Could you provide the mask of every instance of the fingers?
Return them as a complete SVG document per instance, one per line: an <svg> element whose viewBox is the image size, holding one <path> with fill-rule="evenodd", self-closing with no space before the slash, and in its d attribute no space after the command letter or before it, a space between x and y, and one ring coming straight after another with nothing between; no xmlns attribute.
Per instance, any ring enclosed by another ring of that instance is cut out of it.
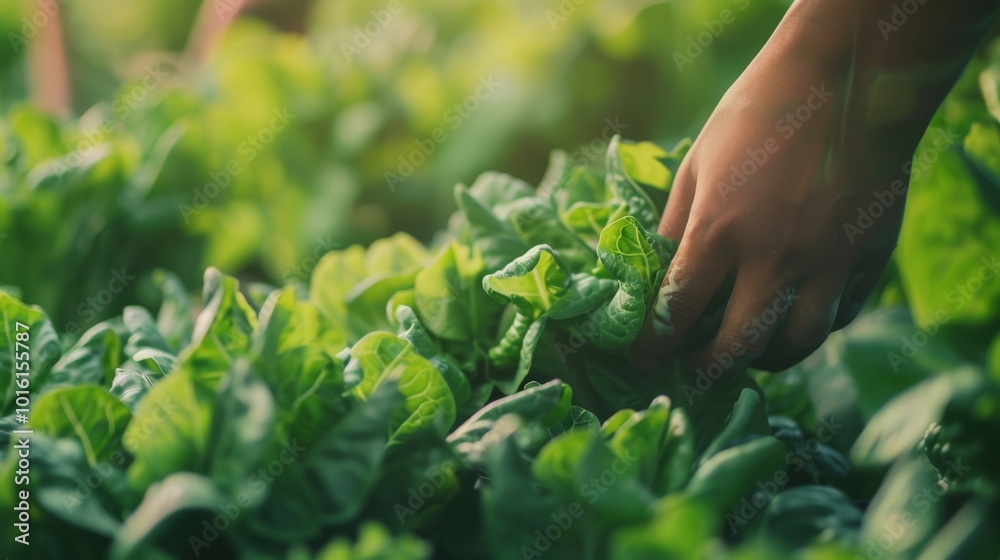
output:
<svg viewBox="0 0 1000 560"><path fill-rule="evenodd" d="M853 272L847 282L840 300L840 304L832 326L832 330L839 330L853 321L858 315L863 307L865 301L877 283L877 276L873 283L872 276L859 269Z"/></svg>
<svg viewBox="0 0 1000 560"><path fill-rule="evenodd" d="M690 163L691 158L687 157L678 170L677 176L671 188L670 195L658 228L658 233L675 242L680 242L687 225L695 194L696 178Z"/></svg>
<svg viewBox="0 0 1000 560"><path fill-rule="evenodd" d="M735 288L726 308L723 322L714 339L694 355L689 361L691 371L703 372L714 378L741 370L765 351L788 313L796 296L793 287L774 283L773 274L762 272L740 272L737 277Z"/></svg>
<svg viewBox="0 0 1000 560"><path fill-rule="evenodd" d="M840 306L832 326L832 330L838 330L846 326L856 318L862 309L867 299L878 285L885 267L890 256L884 256L860 264L851 275L846 283Z"/></svg>
<svg viewBox="0 0 1000 560"><path fill-rule="evenodd" d="M722 260L707 257L706 247L700 246L696 249L689 240L681 243L654 304L648 337L635 352L640 360L654 362L670 355L705 309L724 280L729 268ZM700 251L696 259L694 251Z"/></svg>
<svg viewBox="0 0 1000 560"><path fill-rule="evenodd" d="M846 280L827 280L821 276L817 279L812 279L802 283L790 302L788 314L785 321L772 338L767 348L751 365L755 368L770 371L779 371L789 368L809 356L824 343L830 332L836 315L841 306L841 298Z"/></svg>

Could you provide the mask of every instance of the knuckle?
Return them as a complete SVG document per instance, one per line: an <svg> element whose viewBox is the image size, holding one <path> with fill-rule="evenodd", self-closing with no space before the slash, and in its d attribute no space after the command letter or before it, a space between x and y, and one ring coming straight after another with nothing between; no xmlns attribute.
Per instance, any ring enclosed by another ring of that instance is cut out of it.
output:
<svg viewBox="0 0 1000 560"><path fill-rule="evenodd" d="M715 350L719 352L730 352L734 354L740 354L736 357L744 360L749 359L759 355L765 351L767 344L764 337L757 337L749 336L739 331L724 331L719 333L715 345Z"/></svg>
<svg viewBox="0 0 1000 560"><path fill-rule="evenodd" d="M689 291L681 289L666 296L671 318L675 320L692 318L700 311L700 307L698 299L694 294Z"/></svg>
<svg viewBox="0 0 1000 560"><path fill-rule="evenodd" d="M703 249L707 247L715 248L727 246L727 241L729 237L729 221L724 218L709 219L702 217L698 217L692 216L685 234L689 237L697 240L696 245Z"/></svg>

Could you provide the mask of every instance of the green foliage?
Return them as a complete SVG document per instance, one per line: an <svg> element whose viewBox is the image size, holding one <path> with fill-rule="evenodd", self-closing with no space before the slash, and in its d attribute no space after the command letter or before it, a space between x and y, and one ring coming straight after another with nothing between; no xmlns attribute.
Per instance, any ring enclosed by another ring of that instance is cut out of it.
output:
<svg viewBox="0 0 1000 560"><path fill-rule="evenodd" d="M460 209L437 247L426 248L405 235L329 253L317 265L309 287L255 288L251 305L236 279L213 269L206 270L201 307L192 304L174 276L158 271L159 312L135 306L62 344L43 311L0 292L7 325L29 324L31 344L47 351L31 355L33 454L31 490L36 540L57 534L94 555L121 558L245 557L250 558L427 558L431 554L489 558L775 557L836 558L873 542L906 511L929 483L946 485L945 500L928 504L918 532L892 542L892 550L909 557L968 549L989 523L997 495L992 466L996 458L980 435L997 429L996 383L939 339L894 363L893 350L913 327L909 314L891 310L868 314L782 384L763 375L764 389L739 376L696 389L666 367L659 381L642 380L627 354L644 325L674 248L652 231L658 218L649 197L670 189L670 154L649 145L613 140L607 156L607 173L568 165L557 153L543 188L535 190L508 176L490 173L456 192ZM843 429L824 402L796 384L839 381L859 387L855 413L870 419L851 452L857 466L888 470L881 485L850 483L853 468L835 447ZM0 486L1 517L16 510L17 424L11 415L2 419L4 482ZM871 380L865 367L881 358L893 374ZM14 365L17 333L8 329L3 356ZM866 512L856 507L855 496L874 497ZM944 502L964 506L951 520ZM55 544L41 557L57 557L63 550ZM10 415L15 395L12 383L6 396ZM14 523L6 523L5 538L16 535Z"/></svg>

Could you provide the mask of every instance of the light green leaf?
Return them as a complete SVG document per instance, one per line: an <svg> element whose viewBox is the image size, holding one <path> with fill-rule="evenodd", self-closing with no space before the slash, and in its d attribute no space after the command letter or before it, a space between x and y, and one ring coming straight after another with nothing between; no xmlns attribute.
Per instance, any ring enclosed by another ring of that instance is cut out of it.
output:
<svg viewBox="0 0 1000 560"><path fill-rule="evenodd" d="M345 379L357 395L365 399L380 386L389 383L397 385L399 390L405 397L405 406L390 422L394 442L403 440L425 430L431 430L443 436L454 422L456 411L455 399L440 372L428 361L417 353L412 344L390 333L376 332L365 336L351 349L351 360L345 371Z"/></svg>
<svg viewBox="0 0 1000 560"><path fill-rule="evenodd" d="M154 385L154 380L144 373L125 369L117 369L111 386L109 392L118 399L130 409L134 411L139 402Z"/></svg>
<svg viewBox="0 0 1000 560"><path fill-rule="evenodd" d="M236 357L246 354L249 348L251 330L256 328L257 320L254 312L238 289L238 282L233 278L225 275L214 268L208 268L205 273L203 296L205 307L197 318L191 344L180 355L178 368L189 367L188 371L208 382L209 386L214 386Z"/></svg>
<svg viewBox="0 0 1000 560"><path fill-rule="evenodd" d="M101 387L90 386L56 388L41 396L34 405L30 418L31 427L50 436L71 438L79 442L83 448L88 464L93 467L106 460L120 448L122 436L132 417L130 409Z"/></svg>
<svg viewBox="0 0 1000 560"><path fill-rule="evenodd" d="M296 301L294 289L290 287L271 294L261 310L259 327L254 336L255 361L258 374L274 394L279 429L286 438L296 437L308 444L320 433L346 414L351 405L350 399L344 397L343 365L337 355L346 342L342 331L338 328L310 302Z"/></svg>
<svg viewBox="0 0 1000 560"><path fill-rule="evenodd" d="M192 303L185 287L178 277L173 273L163 270L155 270L152 276L154 282L159 288L162 293L162 300L157 317L157 329L175 352L187 345L193 333L194 321L194 315Z"/></svg>
<svg viewBox="0 0 1000 560"><path fill-rule="evenodd" d="M660 211L641 187L634 182L628 175L623 165L619 152L620 136L616 135L609 143L607 151L605 181L617 198L625 203L628 209L628 214L638 221L642 228L649 230L655 230L659 224Z"/></svg>
<svg viewBox="0 0 1000 560"><path fill-rule="evenodd" d="M552 248L546 245L535 246L525 254L511 262L501 270L483 277L483 287L488 294L500 303L512 303L520 312L533 318L544 316L567 288L570 280L566 266Z"/></svg>
<svg viewBox="0 0 1000 560"><path fill-rule="evenodd" d="M672 179L672 174L668 168L661 163L659 159L669 157L668 153L655 143L649 142L641 142L637 143L621 142L618 146L618 152L622 167L629 178L636 182L660 189L667 189Z"/></svg>
<svg viewBox="0 0 1000 560"><path fill-rule="evenodd" d="M457 404L465 403L471 396L471 388L466 374L446 355L442 353L419 321L413 309L405 305L400 305L395 312L399 328L398 337L411 343L418 354L430 361L442 375L454 396Z"/></svg>
<svg viewBox="0 0 1000 560"><path fill-rule="evenodd" d="M76 385L91 384L104 386L110 382L118 365L122 363L122 346L118 334L108 323L99 323L84 333L74 346L67 351L53 367L49 379L49 385Z"/></svg>
<svg viewBox="0 0 1000 560"><path fill-rule="evenodd" d="M44 386L50 371L61 355L61 350L57 336L45 313L35 306L26 305L7 293L0 291L0 318L4 322L0 327L0 387L4 391L0 403L0 416L14 412L15 391L20 387L18 379L26 379L30 374L30 383L33 391L40 392Z"/></svg>

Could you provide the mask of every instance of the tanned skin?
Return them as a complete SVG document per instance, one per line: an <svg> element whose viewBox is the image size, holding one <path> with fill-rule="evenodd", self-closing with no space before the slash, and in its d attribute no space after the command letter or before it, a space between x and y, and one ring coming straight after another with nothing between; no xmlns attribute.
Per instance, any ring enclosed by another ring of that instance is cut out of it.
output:
<svg viewBox="0 0 1000 560"><path fill-rule="evenodd" d="M1000 14L996 0L795 0L768 42L724 96L693 145L679 171L658 232L680 244L659 297L653 324L637 347L639 362L654 368L682 345L697 349L684 358L691 371L707 367L724 354L736 357L729 373L751 366L776 372L804 359L824 342L830 332L852 321L875 285L898 240L908 176L903 171L936 110ZM735 282L715 339L692 341L688 332L725 282ZM863 234L845 235L845 224L855 224L859 207L869 207L878 191L888 191L895 182L901 194ZM903 5L911 12L900 26L893 23L894 10ZM753 170L741 184L734 167Z"/></svg>

